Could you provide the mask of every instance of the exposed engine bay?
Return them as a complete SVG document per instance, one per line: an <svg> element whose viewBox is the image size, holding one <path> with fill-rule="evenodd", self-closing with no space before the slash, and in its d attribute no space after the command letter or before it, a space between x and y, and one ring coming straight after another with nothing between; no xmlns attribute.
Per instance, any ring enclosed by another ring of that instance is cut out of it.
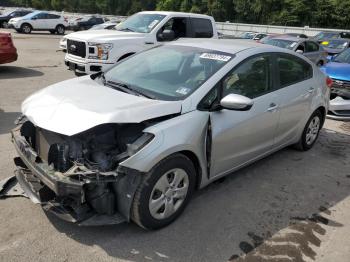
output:
<svg viewBox="0 0 350 262"><path fill-rule="evenodd" d="M44 209L51 211L61 218L71 222L83 222L87 225L110 224L115 224L129 219L130 208L134 194L142 176L139 171L123 167L118 164L137 152L153 139L153 134L142 132L147 127L155 121L130 124L104 124L72 136L61 135L35 126L29 121L21 121L21 125L12 131L12 138L20 157L14 159L17 167L16 176L21 186L35 203L41 203Z"/></svg>
<svg viewBox="0 0 350 262"><path fill-rule="evenodd" d="M92 170L97 170L101 172L107 172L115 170L119 162L129 157L142 147L143 144L153 137L149 134L143 135L143 130L147 126L143 123L137 124L107 124L101 125L71 137L55 133L36 127L30 121L26 121L21 128L21 134L38 154L41 160L46 162L56 170L62 172L66 172L75 165L82 165ZM146 136L135 145L132 144L144 135Z"/></svg>

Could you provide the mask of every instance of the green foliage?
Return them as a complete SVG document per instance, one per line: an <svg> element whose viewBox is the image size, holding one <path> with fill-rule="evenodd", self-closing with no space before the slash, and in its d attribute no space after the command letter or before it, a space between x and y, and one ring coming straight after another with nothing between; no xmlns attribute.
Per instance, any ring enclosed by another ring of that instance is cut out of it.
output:
<svg viewBox="0 0 350 262"><path fill-rule="evenodd" d="M190 12L208 14L213 16L218 21L226 21L247 23L268 24L295 26L301 26L346 28L350 27L350 0L131 0L30 0L1 0L7 5L31 7L39 9L49 10L94 13L124 15L129 15L144 10L160 10Z"/></svg>

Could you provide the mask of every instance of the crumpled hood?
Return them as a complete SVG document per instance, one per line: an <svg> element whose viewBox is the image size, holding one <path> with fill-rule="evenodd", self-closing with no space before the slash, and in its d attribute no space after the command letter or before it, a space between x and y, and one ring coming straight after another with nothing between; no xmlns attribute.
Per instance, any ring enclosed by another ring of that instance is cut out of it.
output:
<svg viewBox="0 0 350 262"><path fill-rule="evenodd" d="M72 33L66 36L69 39L88 41L92 41L103 42L109 41L117 39L127 39L140 38L145 37L145 34L141 33L131 32L126 32L122 31L112 30L102 29L104 30L89 30Z"/></svg>
<svg viewBox="0 0 350 262"><path fill-rule="evenodd" d="M350 81L350 64L345 63L331 62L329 63L327 63L322 69L324 72L332 78L334 78L340 80Z"/></svg>
<svg viewBox="0 0 350 262"><path fill-rule="evenodd" d="M154 100L125 93L113 89L102 85L92 80L87 76L58 83L36 92L25 100L22 105L22 113L35 125L47 130L70 136L84 131L101 124L110 123L136 123L155 118L181 112L182 101L168 101Z"/></svg>

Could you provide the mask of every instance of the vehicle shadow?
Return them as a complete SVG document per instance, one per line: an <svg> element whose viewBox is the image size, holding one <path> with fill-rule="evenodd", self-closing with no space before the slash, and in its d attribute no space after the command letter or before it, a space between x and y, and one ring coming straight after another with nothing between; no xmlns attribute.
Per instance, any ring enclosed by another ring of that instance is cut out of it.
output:
<svg viewBox="0 0 350 262"><path fill-rule="evenodd" d="M157 231L145 231L132 223L115 226L95 227L80 227L62 221L50 214L46 215L59 232L65 233L69 237L85 245L101 247L111 257L133 261L142 261L146 260L163 261L281 261L272 259L273 254L290 257L290 261L303 261L303 255L315 260L314 244L322 245L314 231L322 235L330 227L341 227L341 224L326 218L330 208L350 195L350 150L347 146L350 140L350 136L344 133L323 129L318 142L309 152L300 152L287 148L231 175L197 192L183 214L172 225ZM289 229L300 234L291 234L289 239L278 238L278 233ZM272 238L276 243L289 242L281 248L268 245ZM262 257L253 257L258 249L265 255ZM244 260L251 255L252 260ZM297 241L302 242L298 247ZM270 255L271 259L265 260Z"/></svg>
<svg viewBox="0 0 350 262"><path fill-rule="evenodd" d="M5 111L0 108L0 135L9 133L15 126L14 122L20 115L20 113L18 112L4 112Z"/></svg>
<svg viewBox="0 0 350 262"><path fill-rule="evenodd" d="M40 71L28 68L13 66L0 66L0 80L3 79L13 79L17 78L34 77L38 77L44 75L44 73Z"/></svg>

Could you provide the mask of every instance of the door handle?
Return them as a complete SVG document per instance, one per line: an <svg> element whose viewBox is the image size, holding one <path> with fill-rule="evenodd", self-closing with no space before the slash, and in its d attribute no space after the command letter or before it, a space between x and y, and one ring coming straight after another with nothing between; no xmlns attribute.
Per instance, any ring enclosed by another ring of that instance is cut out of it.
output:
<svg viewBox="0 0 350 262"><path fill-rule="evenodd" d="M314 87L310 87L308 90L309 93L311 93L316 89Z"/></svg>
<svg viewBox="0 0 350 262"><path fill-rule="evenodd" d="M278 105L274 103L272 103L268 106L270 107L266 110L269 112L273 112L277 110L276 109L278 108Z"/></svg>

